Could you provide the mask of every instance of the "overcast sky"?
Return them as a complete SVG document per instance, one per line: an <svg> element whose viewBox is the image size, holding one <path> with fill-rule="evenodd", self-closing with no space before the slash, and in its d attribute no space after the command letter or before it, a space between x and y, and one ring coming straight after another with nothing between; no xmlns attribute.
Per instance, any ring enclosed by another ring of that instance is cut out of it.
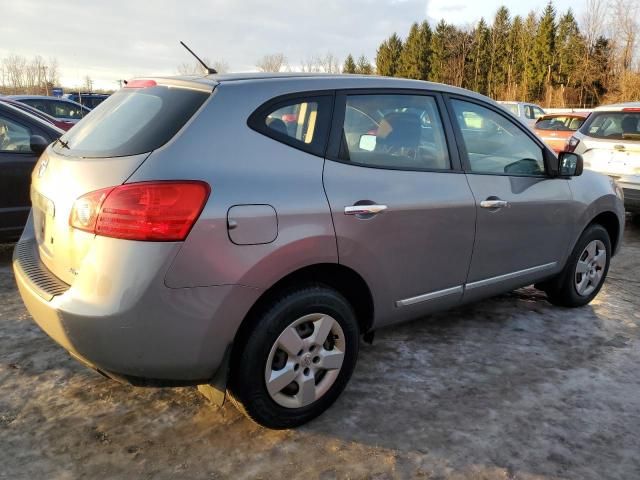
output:
<svg viewBox="0 0 640 480"><path fill-rule="evenodd" d="M0 59L12 53L30 56L57 57L63 85L79 85L88 74L97 88L116 88L118 79L155 74L175 74L178 64L191 60L177 41L183 40L202 56L227 62L233 72L255 70L255 64L264 54L282 52L293 66L313 56L331 52L341 60L350 52L357 56L363 53L373 61L376 48L382 40L395 31L404 36L412 22L427 19L434 25L441 18L459 25L474 24L482 15L490 19L501 4L508 4L512 14L526 14L532 7L541 12L547 0L285 0L156 0L152 1L126 0L87 1L83 0L2 0L2 21L0 25ZM580 15L585 1L555 0L557 10L564 11L570 6Z"/></svg>

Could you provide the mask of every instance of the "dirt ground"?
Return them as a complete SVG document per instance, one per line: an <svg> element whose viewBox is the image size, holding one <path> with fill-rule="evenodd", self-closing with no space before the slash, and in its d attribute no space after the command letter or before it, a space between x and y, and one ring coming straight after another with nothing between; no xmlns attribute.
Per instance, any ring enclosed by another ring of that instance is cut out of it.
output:
<svg viewBox="0 0 640 480"><path fill-rule="evenodd" d="M299 430L271 431L254 426L228 404L221 409L211 406L193 388L161 389L131 388L106 379L80 365L38 329L22 306L11 275L9 247L0 248L0 479L145 478L219 479L224 478L292 478L559 479L640 479L640 228L627 225L624 248L614 260L606 285L592 305L574 311L551 306L540 293L530 288L426 319L379 331L373 346L363 345L355 374L340 400L320 418Z"/></svg>

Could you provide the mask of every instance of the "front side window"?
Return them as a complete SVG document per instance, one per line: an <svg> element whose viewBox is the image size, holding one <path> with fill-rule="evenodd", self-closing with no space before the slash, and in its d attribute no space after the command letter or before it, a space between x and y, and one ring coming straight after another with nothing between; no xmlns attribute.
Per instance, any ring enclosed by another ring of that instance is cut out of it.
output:
<svg viewBox="0 0 640 480"><path fill-rule="evenodd" d="M615 140L619 140L640 141L640 112L595 112L589 117L589 121L581 131L591 137Z"/></svg>
<svg viewBox="0 0 640 480"><path fill-rule="evenodd" d="M30 143L31 132L28 128L9 119L0 115L0 152L19 153L26 153L31 152Z"/></svg>
<svg viewBox="0 0 640 480"><path fill-rule="evenodd" d="M422 170L443 169L450 169L450 163L444 131L436 101L434 97L423 95L351 95L347 96L341 153L341 159L353 163L365 166Z"/></svg>
<svg viewBox="0 0 640 480"><path fill-rule="evenodd" d="M59 101L52 101L50 107L51 107L52 115L57 118L81 119L83 115L82 108L71 103Z"/></svg>
<svg viewBox="0 0 640 480"><path fill-rule="evenodd" d="M542 148L538 146L535 142L511 121L491 110L474 103L455 99L451 101L457 122L460 129L466 150L471 172L479 173L529 175L543 175L545 171Z"/></svg>

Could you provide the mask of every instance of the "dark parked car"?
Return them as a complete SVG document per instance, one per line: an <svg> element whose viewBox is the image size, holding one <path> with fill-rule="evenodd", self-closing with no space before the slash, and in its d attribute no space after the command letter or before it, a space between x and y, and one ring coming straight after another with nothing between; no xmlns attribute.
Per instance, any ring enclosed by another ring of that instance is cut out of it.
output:
<svg viewBox="0 0 640 480"><path fill-rule="evenodd" d="M51 124L61 129L66 131L70 129L75 123L67 120L61 120L57 119L46 113L36 108L21 102L4 97L0 97L0 102L4 102L30 114L35 116L46 122Z"/></svg>
<svg viewBox="0 0 640 480"><path fill-rule="evenodd" d="M41 119L5 102L0 102L0 241L9 241L18 239L27 220L31 205L30 200L30 193L31 174L40 154L48 144L60 137L64 131Z"/></svg>
<svg viewBox="0 0 640 480"><path fill-rule="evenodd" d="M40 95L12 95L7 97L14 100L28 105L44 112L60 120L66 120L75 124L92 110L71 100L63 98L42 96Z"/></svg>

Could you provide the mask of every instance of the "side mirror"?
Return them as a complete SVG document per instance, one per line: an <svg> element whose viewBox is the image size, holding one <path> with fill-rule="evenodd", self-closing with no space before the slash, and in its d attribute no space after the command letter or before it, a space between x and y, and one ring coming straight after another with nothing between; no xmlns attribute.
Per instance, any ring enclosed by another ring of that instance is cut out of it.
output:
<svg viewBox="0 0 640 480"><path fill-rule="evenodd" d="M360 136L359 145L359 149L371 152L375 150L376 144L376 136L369 134L364 134Z"/></svg>
<svg viewBox="0 0 640 480"><path fill-rule="evenodd" d="M42 154L49 144L47 140L41 136L37 135L32 135L30 138L30 147L32 152L38 155Z"/></svg>
<svg viewBox="0 0 640 480"><path fill-rule="evenodd" d="M583 170L583 159L581 155L571 152L565 151L561 151L558 156L559 172L559 176L564 177L578 176L582 174Z"/></svg>

